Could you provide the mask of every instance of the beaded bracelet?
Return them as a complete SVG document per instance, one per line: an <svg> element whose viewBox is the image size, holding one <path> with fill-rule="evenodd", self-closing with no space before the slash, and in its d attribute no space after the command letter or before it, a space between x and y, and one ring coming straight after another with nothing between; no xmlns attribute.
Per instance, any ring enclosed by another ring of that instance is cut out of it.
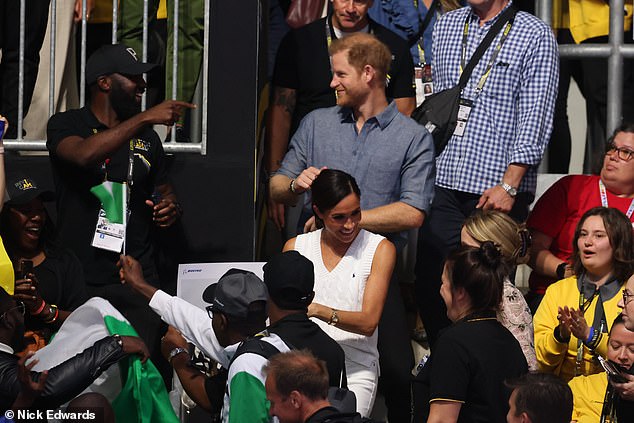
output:
<svg viewBox="0 0 634 423"><path fill-rule="evenodd" d="M34 316L35 316L40 314L43 310L45 307L46 303L42 298L42 302L41 304L37 310L37 311L29 313Z"/></svg>

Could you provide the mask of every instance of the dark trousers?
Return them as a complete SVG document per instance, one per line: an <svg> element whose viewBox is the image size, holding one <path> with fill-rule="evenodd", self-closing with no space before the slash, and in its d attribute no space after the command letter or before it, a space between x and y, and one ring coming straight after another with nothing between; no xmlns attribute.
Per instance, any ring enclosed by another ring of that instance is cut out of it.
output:
<svg viewBox="0 0 634 423"><path fill-rule="evenodd" d="M11 139L17 138L18 100L19 51L20 39L19 34L20 26L20 0L1 0L0 5L0 47L2 51L2 59L0 63L0 113L6 116L10 124L10 128L5 137ZM27 114L32 98L37 76L40 57L39 53L46 32L49 10L49 0L26 0L25 5L25 35L24 70L23 117Z"/></svg>
<svg viewBox="0 0 634 423"><path fill-rule="evenodd" d="M569 170L569 166L571 157L571 136L567 111L567 106L571 77L576 82L583 94L583 70L580 59L562 59L560 61L560 67L558 93L555 105L555 111L553 119L553 128L550 141L548 147L548 173L568 174ZM569 29L559 29L557 37L558 44L575 44Z"/></svg>
<svg viewBox="0 0 634 423"><path fill-rule="evenodd" d="M411 419L410 409L411 405L411 370L414 364L414 357L411 345L405 308L401 294L398 278L394 275L391 280L383 312L379 323L378 344L380 369L379 390L384 396L390 422L398 422L409 423Z"/></svg>
<svg viewBox="0 0 634 423"><path fill-rule="evenodd" d="M463 223L466 218L476 211L475 207L481 195L451 190L436 186L435 195L430 212L425 221L419 233L417 256L415 271L416 276L415 291L418 309L432 349L440 331L451 323L447 317L445 304L440 295L441 278L444 262L449 253L460 246L460 234ZM528 214L528 207L533 200L534 196L528 193L518 193L513 208L509 215L518 221L524 221Z"/></svg>
<svg viewBox="0 0 634 423"><path fill-rule="evenodd" d="M601 166L605 150L606 137L607 97L607 74L608 62L606 58L589 58L581 60L583 71L583 93L586 100L586 112L588 125L586 146L583 169L584 173L596 172ZM634 61L630 59L623 60L622 113L623 121L630 122L634 119ZM581 44L592 43L608 43L608 36L603 36L586 40ZM627 44L632 44L632 31L624 33L624 39Z"/></svg>

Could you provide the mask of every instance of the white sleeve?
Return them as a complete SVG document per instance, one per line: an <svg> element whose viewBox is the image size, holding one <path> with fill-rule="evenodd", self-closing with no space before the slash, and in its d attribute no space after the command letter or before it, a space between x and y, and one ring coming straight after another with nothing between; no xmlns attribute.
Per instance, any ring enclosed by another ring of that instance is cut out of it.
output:
<svg viewBox="0 0 634 423"><path fill-rule="evenodd" d="M148 305L168 324L173 326L181 332L185 338L194 344L207 355L217 361L226 368L229 364L229 358L225 352L225 348L221 346L213 330L211 321L206 312L186 301L177 297L171 296L161 290L157 290Z"/></svg>

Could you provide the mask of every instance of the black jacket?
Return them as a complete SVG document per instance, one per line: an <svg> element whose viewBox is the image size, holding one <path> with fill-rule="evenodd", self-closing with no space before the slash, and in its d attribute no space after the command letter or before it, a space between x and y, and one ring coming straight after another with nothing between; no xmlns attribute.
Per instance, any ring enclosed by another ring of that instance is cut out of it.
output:
<svg viewBox="0 0 634 423"><path fill-rule="evenodd" d="M49 370L46 384L42 393L36 401L37 408L56 408L78 395L96 379L101 373L126 355L123 351L116 338L111 336L100 340L82 352ZM0 351L0 411L4 411L10 408L22 388L18 379L18 356Z"/></svg>
<svg viewBox="0 0 634 423"><path fill-rule="evenodd" d="M298 311L281 319L267 328L272 333L277 334L291 349L308 349L319 359L325 361L328 369L330 380L330 386L343 388L347 388L347 381L345 365L345 355L343 350L339 344L329 336L315 323L309 319L306 313Z"/></svg>

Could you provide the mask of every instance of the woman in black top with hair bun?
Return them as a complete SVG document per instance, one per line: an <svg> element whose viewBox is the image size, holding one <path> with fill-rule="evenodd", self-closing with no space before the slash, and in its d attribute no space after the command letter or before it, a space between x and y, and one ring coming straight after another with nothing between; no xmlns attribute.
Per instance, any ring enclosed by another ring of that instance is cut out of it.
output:
<svg viewBox="0 0 634 423"><path fill-rule="evenodd" d="M526 360L519 344L512 334L497 321L496 312L502 299L503 283L508 271L501 252L492 242L486 241L478 248L464 246L451 254L445 264L440 292L447 307L447 316L454 324L442 332L429 359L416 378L415 387L414 422L505 422L508 409L508 401L511 392L504 384L505 380L517 377L528 371Z"/></svg>

